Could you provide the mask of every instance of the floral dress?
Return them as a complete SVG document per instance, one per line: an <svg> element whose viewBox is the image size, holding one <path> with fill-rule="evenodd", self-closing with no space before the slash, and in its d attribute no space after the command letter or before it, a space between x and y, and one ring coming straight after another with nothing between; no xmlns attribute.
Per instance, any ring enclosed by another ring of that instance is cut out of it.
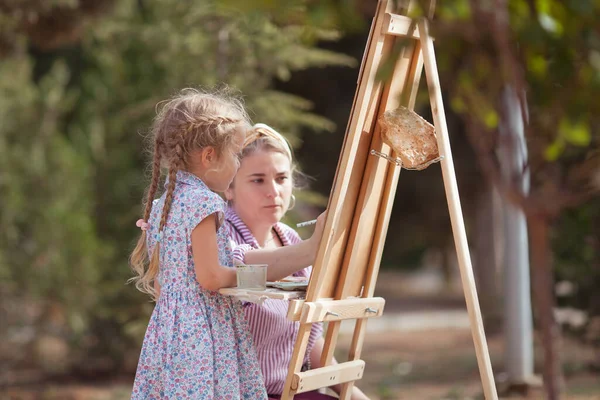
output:
<svg viewBox="0 0 600 400"><path fill-rule="evenodd" d="M180 171L177 175L177 182L173 195L170 213L161 239L158 281L161 286L161 293L151 317L144 340L138 365L131 399L267 399L263 380L241 304L230 297L202 288L196 280L191 244L191 232L207 216L216 213L218 222L217 239L220 265L231 267L233 263L231 245L227 232L222 223L225 209L225 202L193 174ZM158 229L165 198L165 194L153 204L148 231L148 248L153 249L159 237Z"/></svg>

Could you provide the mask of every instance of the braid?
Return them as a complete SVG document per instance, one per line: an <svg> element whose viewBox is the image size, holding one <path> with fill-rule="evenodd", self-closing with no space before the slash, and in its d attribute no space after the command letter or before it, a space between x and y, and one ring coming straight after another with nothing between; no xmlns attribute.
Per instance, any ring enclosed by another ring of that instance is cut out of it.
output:
<svg viewBox="0 0 600 400"><path fill-rule="evenodd" d="M162 146L162 142L156 141L154 148L152 170L152 174L151 183L149 188L147 197L147 201L143 218L145 222L148 221L151 211L152 203L158 187L160 179L160 166L161 158L160 153Z"/></svg>
<svg viewBox="0 0 600 400"><path fill-rule="evenodd" d="M189 130L195 130L201 128L209 127L213 127L213 126L217 128L224 124L235 124L243 121L238 118L234 118L222 116L214 116L198 115L194 115L190 123Z"/></svg>
<svg viewBox="0 0 600 400"><path fill-rule="evenodd" d="M164 239L164 233L163 233L170 210L172 202L173 194L176 184L176 176L177 172L180 168L181 162L181 156L179 156L171 165L168 176L168 184L163 208L160 221L159 230L159 238L154 247L147 272L140 280L143 284L142 288L153 297L154 300L157 300L157 294L153 284L155 279L159 272L160 256L160 252L161 244ZM176 147L180 149L180 145Z"/></svg>
<svg viewBox="0 0 600 400"><path fill-rule="evenodd" d="M145 230L142 230L140 237L130 258L130 264L132 268L137 275L130 279L129 282L134 282L137 289L141 291L150 294L156 301L156 293L153 286L153 282L158 272L158 251L159 253L158 242L155 247L151 258L148 263L147 235ZM148 221L151 212L153 200L159 184L160 178L160 169L162 142L156 141L154 146L151 183L148 190L146 206L144 212L144 221Z"/></svg>
<svg viewBox="0 0 600 400"><path fill-rule="evenodd" d="M176 174L179 169L180 165L180 160L174 163L169 170L168 180L169 180L166 193L165 199L160 222L159 228L159 232L163 232L162 231L166 225L166 221L168 217L170 210L172 202L173 194L176 184Z"/></svg>

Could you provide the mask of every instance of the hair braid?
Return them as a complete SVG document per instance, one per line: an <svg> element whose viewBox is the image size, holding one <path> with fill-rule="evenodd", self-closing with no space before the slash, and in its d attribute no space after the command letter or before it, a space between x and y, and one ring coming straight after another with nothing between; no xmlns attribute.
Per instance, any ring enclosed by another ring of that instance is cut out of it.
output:
<svg viewBox="0 0 600 400"><path fill-rule="evenodd" d="M128 281L135 283L136 288L141 291L148 293L154 298L156 294L152 284L157 273L151 274L153 270L157 269L153 262L155 258L153 254L157 253L157 248L154 249L152 257L148 261L147 236L146 230L142 231L135 248L130 257L130 264L132 269L138 274ZM158 187L160 179L161 148L163 143L156 141L154 147L152 167L152 176L150 186L148 190L143 219L147 221L150 215L152 207L152 203ZM148 268L145 267L148 262Z"/></svg>
<svg viewBox="0 0 600 400"><path fill-rule="evenodd" d="M159 232L162 232L166 224L167 219L171 208L173 195L176 184L177 175L178 169L179 171L180 162L174 162L169 170L168 179L169 181L167 187L164 204L161 217L159 228Z"/></svg>
<svg viewBox="0 0 600 400"><path fill-rule="evenodd" d="M160 170L161 158L162 142L156 141L153 154L152 173L151 183L148 192L147 197L147 201L143 218L146 222L149 219L154 198L159 185L161 173Z"/></svg>
<svg viewBox="0 0 600 400"><path fill-rule="evenodd" d="M157 293L154 287L154 280L159 273L160 257L160 253L161 245L164 240L164 230L171 206L177 178L177 171L180 169L181 159L180 157L178 162L176 159L171 165L168 175L168 183L162 212L159 227L159 238L154 247L147 272L143 279L148 284L144 288L147 293L148 293L156 300Z"/></svg>
<svg viewBox="0 0 600 400"><path fill-rule="evenodd" d="M235 124L243 121L239 118L234 118L222 116L211 116L199 115L193 117L190 125L190 129L196 129L206 127L219 127L224 124Z"/></svg>

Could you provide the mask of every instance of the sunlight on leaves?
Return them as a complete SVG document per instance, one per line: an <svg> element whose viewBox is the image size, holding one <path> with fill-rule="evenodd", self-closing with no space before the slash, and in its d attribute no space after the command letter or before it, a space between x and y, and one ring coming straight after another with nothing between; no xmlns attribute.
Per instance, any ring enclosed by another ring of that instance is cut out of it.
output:
<svg viewBox="0 0 600 400"><path fill-rule="evenodd" d="M544 154L546 160L551 161L556 161L560 156L564 150L564 144L563 140L559 138L553 143L546 148Z"/></svg>
<svg viewBox="0 0 600 400"><path fill-rule="evenodd" d="M578 146L589 146L591 139L590 131L587 124L583 122L574 123L566 119L563 119L560 124L559 129L559 134L562 139L563 137L565 141L573 145Z"/></svg>

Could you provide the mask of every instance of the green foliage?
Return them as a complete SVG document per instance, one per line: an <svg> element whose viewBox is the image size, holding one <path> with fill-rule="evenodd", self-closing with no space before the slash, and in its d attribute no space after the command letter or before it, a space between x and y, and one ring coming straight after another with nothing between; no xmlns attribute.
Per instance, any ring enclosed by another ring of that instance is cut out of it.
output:
<svg viewBox="0 0 600 400"><path fill-rule="evenodd" d="M144 137L153 117L155 104L184 87L209 87L225 82L243 92L254 120L267 122L283 132L297 145L296 132L303 126L321 130L333 128L331 122L310 112L311 104L304 99L274 90L273 79L286 80L294 70L333 65L354 65L354 60L344 55L316 48L317 41L338 38L339 32L282 19L273 13L225 12L216 2L204 1L182 2L178 0L120 0L113 8L82 25L76 40L71 36L62 45L53 38L51 50L39 51L16 12L0 13L2 20L12 21L11 29L0 32L0 37L16 38L15 45L0 61L0 186L0 263L0 293L34 302L41 308L58 304L65 315L67 339L77 345L82 361L90 353L107 354L119 361L132 338L137 343L144 331L151 304L125 281L132 275L126 262L137 232L134 222L139 216L146 180L144 174L146 160ZM86 12L85 5L75 0L62 0L51 3L31 3L29 11L42 19L65 7L83 16ZM40 329L45 330L42 317Z"/></svg>
<svg viewBox="0 0 600 400"><path fill-rule="evenodd" d="M138 232L133 223L139 216L142 195L146 187L144 137L152 119L155 104L185 86L210 86L225 82L243 92L254 120L266 122L285 133L294 146L301 145L298 134L303 127L324 130L333 129L332 122L312 113L310 101L274 89L273 80L287 80L295 70L332 65L357 65L349 57L316 47L317 42L338 39L341 27L348 30L366 27L351 1L257 0L190 1L168 0L30 0L25 2L13 1L0 11L0 254L0 295L34 303L40 309L60 306L66 318L66 339L75 344L81 361L91 354L109 355L118 366L125 354L138 347L152 304L124 282L131 276L126 260ZM512 45L518 71L522 71L530 109L529 150L536 167L566 170L599 145L600 110L600 38L597 27L600 14L600 3L591 0L545 1L509 0L508 39ZM437 2L437 18L433 27L444 94L454 110L491 137L502 117L497 102L502 87L514 81L512 65L495 40L491 22L495 11L483 9L483 2ZM554 244L559 262L558 276L582 282L581 293L590 293L594 286L586 286L595 252L587 240L594 235L591 210L580 209L566 215L560 224ZM306 191L301 197L307 202L324 202L322 197ZM380 78L393 69L393 61L384 63ZM412 255L417 260L421 243L414 242ZM45 331L46 315L41 313L39 331Z"/></svg>
<svg viewBox="0 0 600 400"><path fill-rule="evenodd" d="M556 261L556 272L557 280L565 280L574 284L575 290L571 297L564 300L570 305L588 311L592 317L600 315L600 295L598 291L600 284L600 201L595 201L573 210L568 211L562 215L553 233L552 244Z"/></svg>
<svg viewBox="0 0 600 400"><path fill-rule="evenodd" d="M437 3L435 23L431 26L436 39L436 51L444 88L451 94L450 103L453 110L491 136L497 127L500 93L506 85L515 87L521 84L526 93L529 110L529 148L533 160L554 162L562 157L571 158L578 154L581 158L590 146L597 146L600 139L598 128L600 121L600 47L600 36L597 29L600 15L600 3L592 0L570 1L547 0L539 1L516 1L509 1L506 11L507 25L503 23L504 11L482 3L462 1ZM423 15L422 6L415 11L415 16Z"/></svg>
<svg viewBox="0 0 600 400"><path fill-rule="evenodd" d="M0 70L5 78L0 80L0 117L3 121L0 138L0 192L2 207L0 215L3 228L0 233L1 241L1 274L7 277L8 289L65 301L73 304L75 312L81 313L93 300L97 277L96 265L106 261L106 250L95 234L91 177L92 168L85 156L69 143L62 122L74 102L66 87L69 76L67 66L59 61L37 84L31 81L32 62L27 56L3 61ZM64 247L72 242L73 247Z"/></svg>
<svg viewBox="0 0 600 400"><path fill-rule="evenodd" d="M507 117L501 101L503 91L511 87L524 95L528 108L526 136L532 185L529 205L528 212L561 217L552 243L556 259L556 271L559 278L571 280L578 288L577 296L569 303L593 313L592 307L598 308L598 240L600 233L592 224L598 225L598 202L582 204L592 191L598 191L597 177L600 172L598 153L600 141L600 34L598 30L600 15L600 2L592 0L544 0L528 1L514 0L499 3L462 1L436 2L436 16L430 27L435 38L435 51L444 95L451 109L461 116L472 143L489 179L491 170L499 177L505 172L495 153L502 139L497 136L499 124ZM381 66L379 73L388 78L402 49L394 49L394 55ZM414 11L413 17L422 17L430 1L421 0ZM582 206L568 211L561 215L562 210L571 206Z"/></svg>

